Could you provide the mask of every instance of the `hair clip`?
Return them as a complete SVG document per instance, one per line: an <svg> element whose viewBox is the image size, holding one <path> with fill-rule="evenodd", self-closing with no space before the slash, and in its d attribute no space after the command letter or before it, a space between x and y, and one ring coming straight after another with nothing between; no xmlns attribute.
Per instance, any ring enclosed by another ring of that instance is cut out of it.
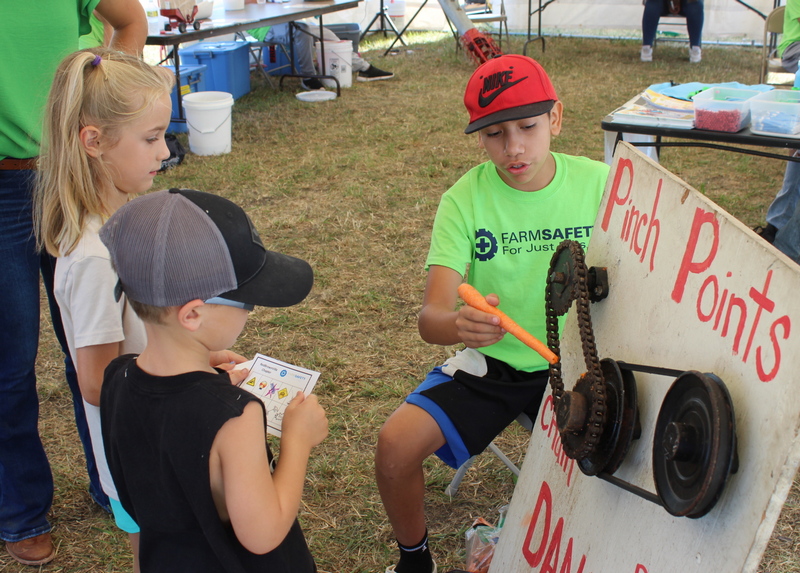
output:
<svg viewBox="0 0 800 573"><path fill-rule="evenodd" d="M91 64L95 67L99 65L102 59L100 55L96 55Z"/></svg>

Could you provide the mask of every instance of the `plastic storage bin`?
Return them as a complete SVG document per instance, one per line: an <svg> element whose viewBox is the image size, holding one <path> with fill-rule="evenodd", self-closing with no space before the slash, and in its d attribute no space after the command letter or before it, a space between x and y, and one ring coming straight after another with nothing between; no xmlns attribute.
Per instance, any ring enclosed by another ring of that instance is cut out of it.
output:
<svg viewBox="0 0 800 573"><path fill-rule="evenodd" d="M231 93L236 99L250 92L249 43L245 42L199 42L186 48L179 50L180 59L188 64L201 65L206 65L208 69L206 75L206 90L211 91L219 91Z"/></svg>
<svg viewBox="0 0 800 573"><path fill-rule="evenodd" d="M695 128L708 130L728 132L737 132L744 128L750 121L750 100L761 92L754 90L737 89L720 87L711 87L692 97L694 104Z"/></svg>
<svg viewBox="0 0 800 573"><path fill-rule="evenodd" d="M197 66L189 65L185 65L180 67L180 85L181 95L184 96L190 93L200 91L206 91L205 74L208 66L202 65ZM172 121L169 126L168 131L174 133L186 133L188 129L185 122L178 122ZM175 119L178 117L177 111L178 107L177 90L177 85L171 93L172 107L172 118ZM175 71L173 66L164 66L174 75Z"/></svg>
<svg viewBox="0 0 800 573"><path fill-rule="evenodd" d="M795 135L800 134L800 91L777 89L761 93L750 100L751 112L751 130L758 133L772 133L786 135Z"/></svg>
<svg viewBox="0 0 800 573"><path fill-rule="evenodd" d="M353 50L357 52L361 34L361 29L359 23L343 23L341 24L336 24L326 25L324 26L337 35L340 40L348 40L352 41Z"/></svg>
<svg viewBox="0 0 800 573"><path fill-rule="evenodd" d="M286 52L277 45L265 46L262 50L261 60L265 70L270 75L281 75L290 74L291 70ZM296 63L297 58L294 59ZM285 49L288 51L288 47Z"/></svg>

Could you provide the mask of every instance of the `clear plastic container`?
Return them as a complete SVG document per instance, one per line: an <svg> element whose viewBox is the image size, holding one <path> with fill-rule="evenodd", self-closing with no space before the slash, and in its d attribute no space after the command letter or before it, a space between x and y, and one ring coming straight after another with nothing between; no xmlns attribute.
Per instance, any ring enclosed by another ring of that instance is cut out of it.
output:
<svg viewBox="0 0 800 573"><path fill-rule="evenodd" d="M757 132L771 133L787 135L795 135L800 134L800 90L791 90L776 89L761 93L751 100L751 129Z"/></svg>
<svg viewBox="0 0 800 573"><path fill-rule="evenodd" d="M752 98L760 93L756 90L751 90L717 87L712 87L701 92L693 97L695 118L695 128L709 130L727 132L737 132L744 128L750 121L750 102Z"/></svg>

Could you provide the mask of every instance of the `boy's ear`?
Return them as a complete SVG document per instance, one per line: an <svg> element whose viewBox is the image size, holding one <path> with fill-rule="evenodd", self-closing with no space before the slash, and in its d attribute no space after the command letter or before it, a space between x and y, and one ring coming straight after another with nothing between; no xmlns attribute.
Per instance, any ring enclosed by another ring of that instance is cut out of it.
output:
<svg viewBox="0 0 800 573"><path fill-rule="evenodd" d="M90 157L97 158L102 154L100 147L100 142L101 132L97 127L89 125L82 128L79 133L79 137L84 150Z"/></svg>
<svg viewBox="0 0 800 573"><path fill-rule="evenodd" d="M562 122L563 114L563 105L561 101L557 100L554 104L549 114L550 125L550 129L551 135L555 136L560 134Z"/></svg>
<svg viewBox="0 0 800 573"><path fill-rule="evenodd" d="M199 308L205 305L205 302L199 299L195 299L179 307L177 314L178 321L181 326L194 333L200 326L202 322L202 312L199 311Z"/></svg>

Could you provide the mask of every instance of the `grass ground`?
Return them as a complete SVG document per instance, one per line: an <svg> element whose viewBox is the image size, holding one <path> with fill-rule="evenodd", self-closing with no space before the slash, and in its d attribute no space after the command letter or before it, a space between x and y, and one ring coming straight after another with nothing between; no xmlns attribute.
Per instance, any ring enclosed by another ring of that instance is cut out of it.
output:
<svg viewBox="0 0 800 573"><path fill-rule="evenodd" d="M363 46L367 59L398 74L393 81L355 85L333 102L309 104L296 101L297 81L286 79L283 91L272 90L255 74L252 92L234 104L232 153L213 157L187 156L183 165L157 178L155 188L182 186L217 192L246 207L268 247L305 257L316 268L316 286L306 302L290 309L257 309L235 349L247 356L259 351L323 372L317 391L330 416L331 435L313 454L301 518L321 571L332 573L382 572L396 555L391 533L374 485L372 457L379 426L421 377L453 349L433 347L421 342L415 327L425 278L423 267L431 224L440 195L464 172L484 159L474 137L462 134L467 118L461 102L464 85L474 67L444 34L411 34L409 47L384 58L379 39ZM652 65L640 63L634 41L549 38L545 54L535 45L528 51L547 68L566 107L563 134L553 143L556 150L603 160L601 117L648 85L665 80L757 83L759 48L707 47L702 64L689 66L685 46L661 42ZM108 517L91 503L58 352L44 311L40 357L41 431L55 475L56 493L51 516L59 554L45 572L110 572L130 570L127 543ZM432 543L442 572L463 565L463 533L477 515L495 521L498 508L510 500L514 485L511 475L494 456L484 454L470 471L454 499L443 493L454 472L434 459L427 464L427 505ZM784 165L776 160L703 149L667 149L661 163L749 225L762 224L765 210L781 183ZM800 492L795 484L762 562L760 573L800 573ZM526 436L519 428L510 428L497 441L516 462L523 458ZM0 554L1 572L30 571ZM514 38L506 52L522 52L522 41Z"/></svg>

